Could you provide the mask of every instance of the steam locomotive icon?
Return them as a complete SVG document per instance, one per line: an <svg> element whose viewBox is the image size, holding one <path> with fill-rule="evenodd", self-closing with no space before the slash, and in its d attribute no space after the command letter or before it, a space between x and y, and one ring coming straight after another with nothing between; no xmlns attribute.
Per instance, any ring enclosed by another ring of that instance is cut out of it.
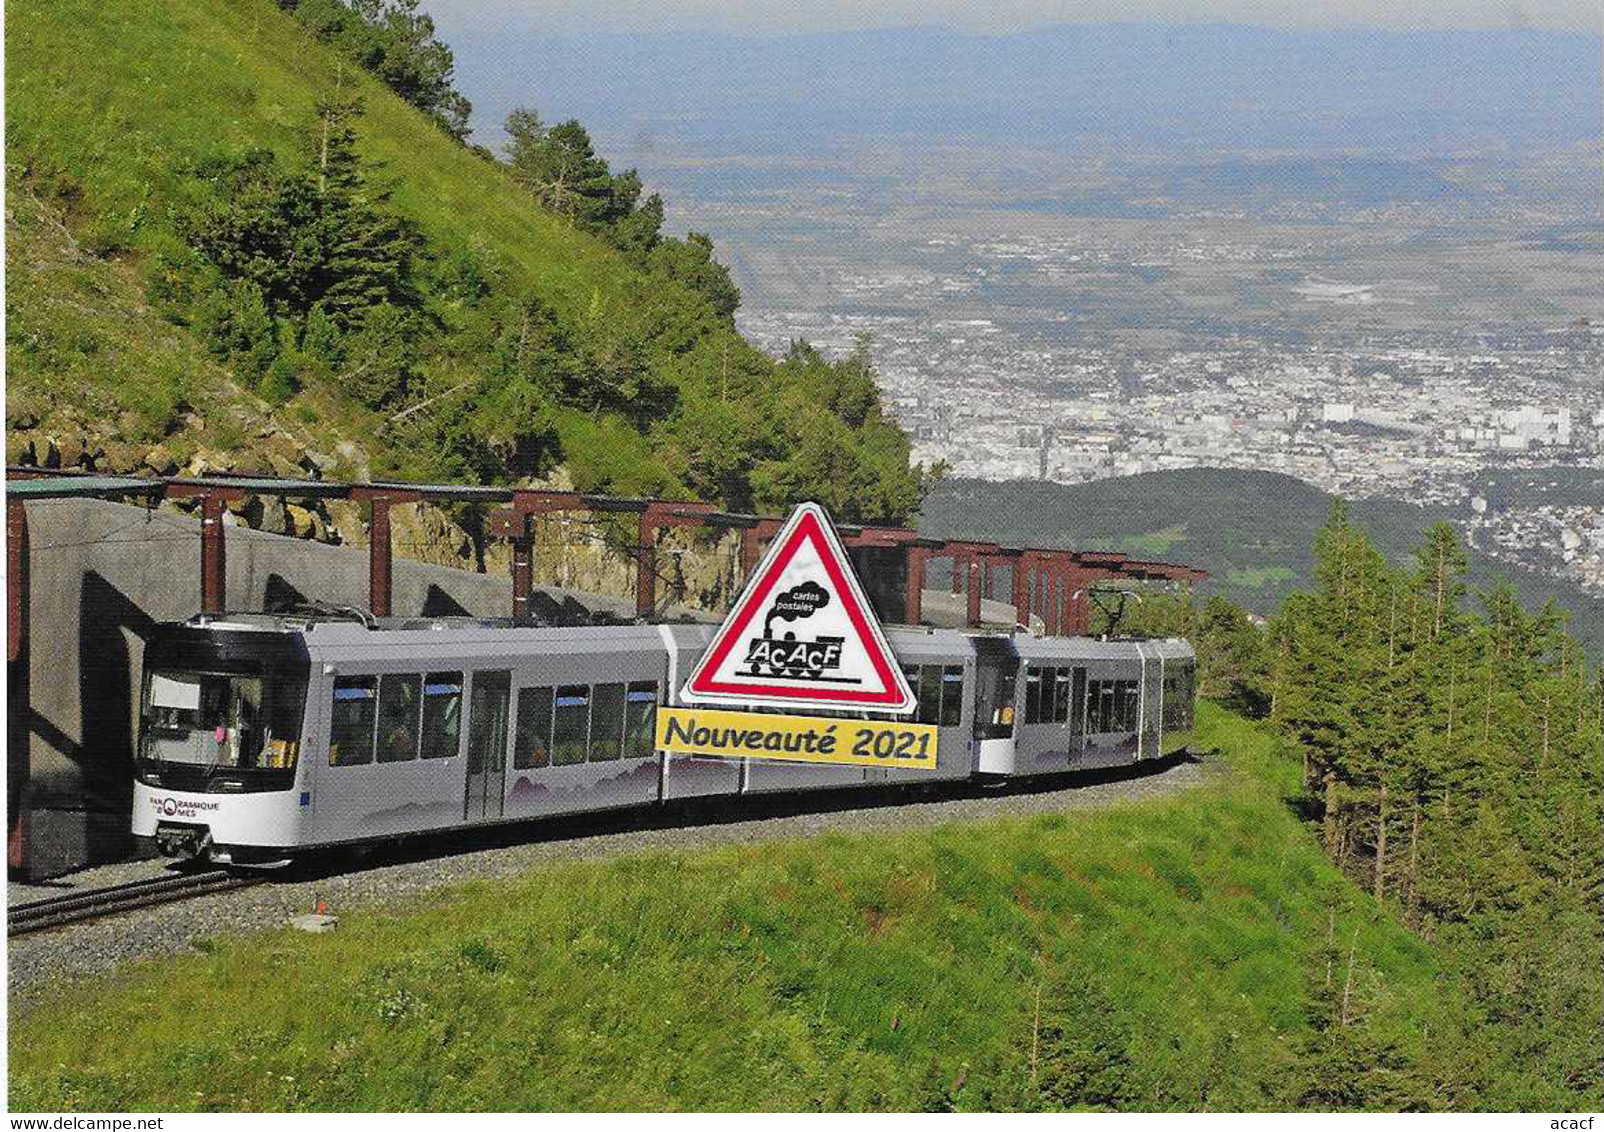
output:
<svg viewBox="0 0 1604 1132"><path fill-rule="evenodd" d="M792 621L809 617L830 603L830 593L815 582L807 581L779 595L765 617L763 635L751 640L743 663L746 667L745 675L817 680L842 680L825 674L840 670L845 637L821 635L813 639L799 639L795 632L788 630L776 637L774 625L775 620Z"/></svg>

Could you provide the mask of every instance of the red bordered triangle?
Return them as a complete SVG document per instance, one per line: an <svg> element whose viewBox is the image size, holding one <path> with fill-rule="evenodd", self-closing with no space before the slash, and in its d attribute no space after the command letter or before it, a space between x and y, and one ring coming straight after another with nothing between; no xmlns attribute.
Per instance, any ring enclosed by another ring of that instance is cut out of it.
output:
<svg viewBox="0 0 1604 1132"><path fill-rule="evenodd" d="M812 502L798 506L778 535L683 688L681 697L688 703L764 706L806 705L822 708L900 713L913 710L916 700L824 509Z"/></svg>

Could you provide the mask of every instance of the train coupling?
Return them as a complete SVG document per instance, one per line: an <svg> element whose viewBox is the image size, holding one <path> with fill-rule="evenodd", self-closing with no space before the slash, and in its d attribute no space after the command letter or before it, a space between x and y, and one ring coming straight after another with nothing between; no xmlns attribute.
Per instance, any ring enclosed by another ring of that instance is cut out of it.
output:
<svg viewBox="0 0 1604 1132"><path fill-rule="evenodd" d="M163 822L158 824L155 837L158 850L165 857L186 859L203 857L212 846L210 827Z"/></svg>

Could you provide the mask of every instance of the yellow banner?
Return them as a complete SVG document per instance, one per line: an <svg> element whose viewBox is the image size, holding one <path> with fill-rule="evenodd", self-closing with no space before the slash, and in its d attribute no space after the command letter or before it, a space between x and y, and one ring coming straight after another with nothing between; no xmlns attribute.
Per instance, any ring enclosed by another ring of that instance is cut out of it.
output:
<svg viewBox="0 0 1604 1132"><path fill-rule="evenodd" d="M711 709L659 707L656 714L656 748L667 753L856 765L882 768L935 770L937 765L937 726L907 722L778 715Z"/></svg>

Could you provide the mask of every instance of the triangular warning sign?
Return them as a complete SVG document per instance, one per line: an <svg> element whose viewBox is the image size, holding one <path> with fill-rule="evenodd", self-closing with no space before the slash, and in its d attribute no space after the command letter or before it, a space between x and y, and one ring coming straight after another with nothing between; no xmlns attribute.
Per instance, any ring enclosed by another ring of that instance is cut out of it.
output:
<svg viewBox="0 0 1604 1132"><path fill-rule="evenodd" d="M813 502L798 506L773 543L681 692L685 702L765 706L807 705L820 708L901 712L912 711L916 700L891 650L825 511Z"/></svg>

